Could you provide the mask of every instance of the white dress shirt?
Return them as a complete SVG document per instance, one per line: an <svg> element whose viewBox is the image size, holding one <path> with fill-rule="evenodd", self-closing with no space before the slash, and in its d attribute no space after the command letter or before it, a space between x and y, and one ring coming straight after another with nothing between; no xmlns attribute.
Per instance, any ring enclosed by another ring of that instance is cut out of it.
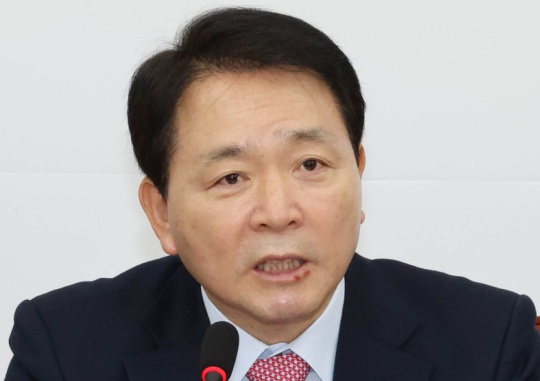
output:
<svg viewBox="0 0 540 381"><path fill-rule="evenodd" d="M269 346L255 338L233 323L221 313L208 297L205 290L201 287L204 304L211 324L220 321L228 321L237 328L239 336L239 348L234 368L229 381L248 381L246 374L251 366L257 359L270 357L291 350L301 357L310 365L311 369L306 381L332 381L340 325L344 300L344 293L345 283L343 278L338 285L330 302L325 310L313 324L297 338L290 343L279 343Z"/></svg>

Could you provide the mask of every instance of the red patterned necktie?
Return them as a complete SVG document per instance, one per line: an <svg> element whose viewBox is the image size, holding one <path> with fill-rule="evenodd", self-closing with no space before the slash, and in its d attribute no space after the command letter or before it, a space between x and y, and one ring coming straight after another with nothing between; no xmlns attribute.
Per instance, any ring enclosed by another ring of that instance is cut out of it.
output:
<svg viewBox="0 0 540 381"><path fill-rule="evenodd" d="M259 359L252 365L247 374L247 378L251 381L304 381L306 378L310 370L308 363L299 356L293 352L291 352L286 354L269 357L265 359Z"/></svg>

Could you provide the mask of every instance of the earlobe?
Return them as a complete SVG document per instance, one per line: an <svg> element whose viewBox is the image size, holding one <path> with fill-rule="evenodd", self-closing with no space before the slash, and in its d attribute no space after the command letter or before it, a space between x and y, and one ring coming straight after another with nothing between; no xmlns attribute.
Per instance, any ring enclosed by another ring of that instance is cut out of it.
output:
<svg viewBox="0 0 540 381"><path fill-rule="evenodd" d="M365 168L366 161L366 157L364 148L362 144L360 144L358 150L359 157L358 162L358 166L360 175L361 177L363 173Z"/></svg>
<svg viewBox="0 0 540 381"><path fill-rule="evenodd" d="M168 255L176 255L177 253L173 238L170 231L170 225L168 215L167 201L161 194L157 188L150 179L144 178L139 187L139 200L147 216L156 235L160 241L163 249Z"/></svg>

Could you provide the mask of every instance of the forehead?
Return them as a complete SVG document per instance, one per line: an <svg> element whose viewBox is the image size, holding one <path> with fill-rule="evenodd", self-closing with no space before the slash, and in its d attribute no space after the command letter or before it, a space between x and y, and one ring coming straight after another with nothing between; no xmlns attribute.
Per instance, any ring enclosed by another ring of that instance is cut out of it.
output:
<svg viewBox="0 0 540 381"><path fill-rule="evenodd" d="M188 87L178 105L175 120L178 136L178 149L185 148L187 144L191 145L220 143L261 139L265 137L277 139L289 136L298 130L312 131L317 130L326 136L339 135L348 135L332 93L326 84L315 75L307 72L297 72L273 70L263 70L251 72L211 74L196 81Z"/></svg>

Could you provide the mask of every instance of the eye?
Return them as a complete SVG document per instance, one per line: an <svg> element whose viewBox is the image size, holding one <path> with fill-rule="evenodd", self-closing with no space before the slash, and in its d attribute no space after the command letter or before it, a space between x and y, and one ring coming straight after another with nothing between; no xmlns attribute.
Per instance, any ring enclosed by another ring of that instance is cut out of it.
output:
<svg viewBox="0 0 540 381"><path fill-rule="evenodd" d="M301 166L302 166L302 168L308 171L312 171L316 170L319 164L319 163L317 160L313 159L308 159L303 162Z"/></svg>
<svg viewBox="0 0 540 381"><path fill-rule="evenodd" d="M245 174L241 173L230 173L218 178L213 182L210 188L222 193L219 194L233 194L245 188L246 183L249 179Z"/></svg>
<svg viewBox="0 0 540 381"><path fill-rule="evenodd" d="M234 185L238 183L240 179L240 175L235 173L227 175L226 176L222 178L220 182L224 181L225 182L229 185Z"/></svg>
<svg viewBox="0 0 540 381"><path fill-rule="evenodd" d="M240 184L247 180L246 176L242 174L238 173L230 173L218 179L214 184L214 186L223 188L227 188L240 186Z"/></svg>

